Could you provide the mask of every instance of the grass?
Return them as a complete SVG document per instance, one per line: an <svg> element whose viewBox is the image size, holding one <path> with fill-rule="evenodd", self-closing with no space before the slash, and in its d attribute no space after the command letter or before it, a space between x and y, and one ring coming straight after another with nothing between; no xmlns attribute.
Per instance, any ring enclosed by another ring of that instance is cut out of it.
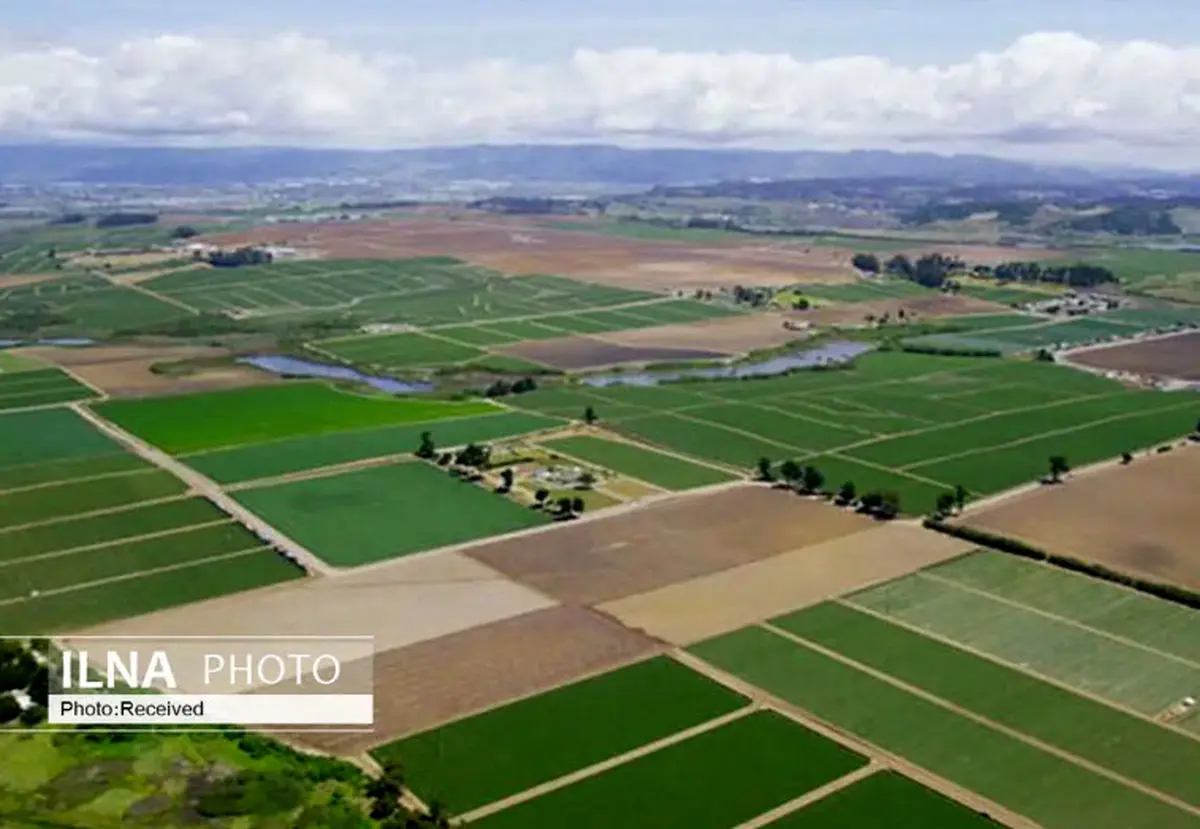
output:
<svg viewBox="0 0 1200 829"><path fill-rule="evenodd" d="M1118 641L1070 622L1014 605L927 575L917 573L853 595L845 601L944 638L1000 660L1150 716L1195 693L1196 670L1192 662L1183 662L1129 643Z"/></svg>
<svg viewBox="0 0 1200 829"><path fill-rule="evenodd" d="M0 349L0 374L9 374L44 369L46 364L35 358L26 356L20 353Z"/></svg>
<svg viewBox="0 0 1200 829"><path fill-rule="evenodd" d="M139 329L191 315L188 311L141 291L112 284L100 277L89 275L66 275L57 279L0 291L0 316L38 309L49 316L49 323L35 331L40 336L102 336L119 331Z"/></svg>
<svg viewBox="0 0 1200 829"><path fill-rule="evenodd" d="M85 546L105 544L136 536L164 532L197 524L224 520L226 515L204 498L191 498L172 502L139 506L115 512L92 516L70 518L30 528L0 531L0 563Z"/></svg>
<svg viewBox="0 0 1200 829"><path fill-rule="evenodd" d="M462 814L723 715L747 704L747 700L667 657L660 657L587 679L374 749L372 753L382 764L391 761L402 763L408 783L424 801L439 800L453 813Z"/></svg>
<svg viewBox="0 0 1200 829"><path fill-rule="evenodd" d="M76 381L60 369L46 369L8 374L0 374L0 410L19 409L87 399L95 396L95 392L88 387Z"/></svg>
<svg viewBox="0 0 1200 829"><path fill-rule="evenodd" d="M95 405L97 413L167 452L178 454L341 431L492 413L499 408L488 402L455 403L431 400L398 399L382 396L367 396L340 390L320 382L301 382L208 393L151 399L111 401Z"/></svg>
<svg viewBox="0 0 1200 829"><path fill-rule="evenodd" d="M84 419L69 409L52 409L28 412L18 412L0 416L0 472L9 467L94 458L105 455L119 454L123 452L122 448L94 428Z"/></svg>
<svg viewBox="0 0 1200 829"><path fill-rule="evenodd" d="M381 456L412 453L419 445L421 433L429 431L438 447L456 447L471 442L480 443L525 434L559 425L560 421L533 414L504 412L474 417L456 417L432 422L422 421L411 424L274 441L250 446L186 456L184 460L188 465L223 485L279 476L321 467L354 462Z"/></svg>
<svg viewBox="0 0 1200 829"><path fill-rule="evenodd" d="M620 825L629 829L661 829L665 826L716 829L735 826L863 766L866 759L774 712L760 712L629 762L611 770L480 819L471 825L485 829L526 829L530 827L571 827L577 829L612 827L617 804L621 810Z"/></svg>
<svg viewBox="0 0 1200 829"><path fill-rule="evenodd" d="M797 811L768 825L769 829L868 829L879 826L880 815L887 815L887 829L997 829L997 824L989 818L893 771L881 771L832 793Z"/></svg>
<svg viewBox="0 0 1200 829"><path fill-rule="evenodd" d="M188 489L180 480L164 471L154 469L139 473L109 478L60 483L50 486L15 491L0 496L0 529L12 527L179 495Z"/></svg>
<svg viewBox="0 0 1200 829"><path fill-rule="evenodd" d="M690 649L699 657L891 753L900 755L949 781L977 793L1049 829L1127 829L1131 826L1153 826L1157 829L1183 829L1195 826L1195 816L965 717L822 654L761 628L747 628L700 644Z"/></svg>
<svg viewBox="0 0 1200 829"><path fill-rule="evenodd" d="M0 601L28 596L34 590L45 592L69 588L87 583L247 550L262 546L261 541L241 525L231 522L226 524L189 529L168 535L58 555L49 559L38 559L14 563L0 568Z"/></svg>
<svg viewBox="0 0 1200 829"><path fill-rule="evenodd" d="M484 352L480 349L416 333L402 333L375 337L347 340L335 343L325 342L318 347L339 358L359 364L378 365L394 368L415 368L432 367L463 362L483 356Z"/></svg>
<svg viewBox="0 0 1200 829"><path fill-rule="evenodd" d="M302 577L303 572L266 547L237 558L195 563L180 568L0 605L0 629L15 635L36 635L81 628L120 618L129 618L180 605L253 589Z"/></svg>
<svg viewBox="0 0 1200 829"><path fill-rule="evenodd" d="M420 462L407 462L238 492L236 499L291 538L332 565L350 567L544 524L547 519L541 512L525 508L500 495L452 477L444 471Z"/></svg>
<svg viewBox="0 0 1200 829"><path fill-rule="evenodd" d="M1188 803L1200 806L1200 779L1191 771L1200 767L1200 742L1031 676L910 631L844 605L824 603L772 621L776 626L984 717Z"/></svg>
<svg viewBox="0 0 1200 829"><path fill-rule="evenodd" d="M0 494L7 490L23 488L100 476L147 470L151 468L150 464L131 454L106 454L75 459L48 461L0 468Z"/></svg>
<svg viewBox="0 0 1200 829"><path fill-rule="evenodd" d="M541 443L551 451L561 453L670 490L684 490L733 480L733 475L711 467L703 466L627 443L584 436L560 439Z"/></svg>

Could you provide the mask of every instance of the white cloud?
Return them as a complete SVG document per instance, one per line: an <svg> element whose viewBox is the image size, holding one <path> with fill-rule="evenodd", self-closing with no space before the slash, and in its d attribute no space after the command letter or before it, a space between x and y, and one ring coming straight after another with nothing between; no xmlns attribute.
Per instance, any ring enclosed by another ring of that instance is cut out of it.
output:
<svg viewBox="0 0 1200 829"><path fill-rule="evenodd" d="M169 35L129 41L106 51L0 45L0 134L12 139L45 137L110 138L132 142L194 139L208 142L383 146L490 141L587 139L670 144L728 142L783 147L915 146L954 149L1121 147L1122 153L1143 146L1165 156L1188 151L1188 144L1200 131L1200 48L1180 49L1142 41L1103 45L1066 32L1023 36L1006 49L953 64L906 67L867 55L810 61L787 55L740 53L665 53L653 49L581 50L561 66L486 60L450 67L421 65L401 55L356 53L320 39L287 33L263 40Z"/></svg>

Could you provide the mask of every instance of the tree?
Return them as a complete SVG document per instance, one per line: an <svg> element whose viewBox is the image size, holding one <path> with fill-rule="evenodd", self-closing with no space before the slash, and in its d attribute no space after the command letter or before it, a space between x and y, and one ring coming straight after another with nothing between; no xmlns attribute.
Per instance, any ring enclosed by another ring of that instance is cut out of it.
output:
<svg viewBox="0 0 1200 829"><path fill-rule="evenodd" d="M597 482L596 476L590 472L586 471L581 474L578 480L578 486L583 489L591 489Z"/></svg>
<svg viewBox="0 0 1200 829"><path fill-rule="evenodd" d="M17 701L11 694L5 693L0 696L0 724L7 724L17 719L20 715L22 710L20 705Z"/></svg>
<svg viewBox="0 0 1200 829"><path fill-rule="evenodd" d="M184 239L191 238L199 234L198 233L197 229L188 225L181 225L172 229L170 233L170 238L175 239Z"/></svg>
<svg viewBox="0 0 1200 829"><path fill-rule="evenodd" d="M810 301L806 298L800 297L793 304L793 309L802 311L807 310L811 307Z"/></svg>
<svg viewBox="0 0 1200 829"><path fill-rule="evenodd" d="M937 515L942 516L950 514L953 510L956 502L954 493L950 492L939 494L937 498L935 511Z"/></svg>
<svg viewBox="0 0 1200 829"><path fill-rule="evenodd" d="M560 497L557 502L558 515L565 517L571 515L573 503L571 497Z"/></svg>
<svg viewBox="0 0 1200 829"><path fill-rule="evenodd" d="M477 469L484 469L488 466L490 455L490 448L485 445L478 445L470 442L464 449L460 451L456 459L457 463L461 465Z"/></svg>
<svg viewBox="0 0 1200 829"><path fill-rule="evenodd" d="M588 425L594 424L599 418L594 408L590 405L585 408L583 416L584 422Z"/></svg>
<svg viewBox="0 0 1200 829"><path fill-rule="evenodd" d="M955 506L958 511L962 511L965 507L966 502L968 498L968 491L960 484L955 486L954 492Z"/></svg>
<svg viewBox="0 0 1200 829"><path fill-rule="evenodd" d="M543 488L539 488L534 495L536 505L540 508L544 508L546 502L550 495L550 490Z"/></svg>
<svg viewBox="0 0 1200 829"><path fill-rule="evenodd" d="M502 485L502 489L504 492L508 492L512 490L514 483L515 475L511 468L506 468L501 472Z"/></svg>
<svg viewBox="0 0 1200 829"><path fill-rule="evenodd" d="M843 504L851 504L855 499L857 494L855 484L851 481L847 481L840 486L837 495L837 500Z"/></svg>
<svg viewBox="0 0 1200 829"><path fill-rule="evenodd" d="M512 392L515 394L521 394L533 391L537 389L537 384L532 377L523 377L512 384Z"/></svg>
<svg viewBox="0 0 1200 829"><path fill-rule="evenodd" d="M799 482L803 475L803 469L793 460L789 459L781 464L779 468L779 477L790 486L794 486Z"/></svg>
<svg viewBox="0 0 1200 829"><path fill-rule="evenodd" d="M484 392L485 396L489 398L494 398L506 396L513 392L513 388L509 383L502 379L497 379Z"/></svg>
<svg viewBox="0 0 1200 829"><path fill-rule="evenodd" d="M1122 453L1121 457L1121 461L1123 465L1127 465L1131 463L1133 459L1133 455L1127 451Z"/></svg>
<svg viewBox="0 0 1200 829"><path fill-rule="evenodd" d="M872 491L863 495L860 501L860 507L862 511L870 514L874 513L883 506L883 496L880 492Z"/></svg>
<svg viewBox="0 0 1200 829"><path fill-rule="evenodd" d="M433 459L437 453L437 449L432 437L432 433L428 431L421 432L419 446L415 454L418 458L427 459Z"/></svg>
<svg viewBox="0 0 1200 829"><path fill-rule="evenodd" d="M876 255L868 253L856 253L852 259L852 263L855 268L866 273L877 274L880 270L880 261Z"/></svg>
<svg viewBox="0 0 1200 829"><path fill-rule="evenodd" d="M437 462L438 466L444 467L450 465L454 457L452 452L444 452L438 457Z"/></svg>
<svg viewBox="0 0 1200 829"><path fill-rule="evenodd" d="M577 496L572 499L571 506L572 509L575 514L581 514L584 512L586 504L582 497Z"/></svg>
<svg viewBox="0 0 1200 829"><path fill-rule="evenodd" d="M758 476L760 480L769 482L774 480L770 458L762 457L758 460L757 466Z"/></svg>
<svg viewBox="0 0 1200 829"><path fill-rule="evenodd" d="M881 494L881 503L876 512L877 517L886 520L891 520L898 516L900 512L900 499L899 494L893 491L888 491Z"/></svg>
<svg viewBox="0 0 1200 829"><path fill-rule="evenodd" d="M819 492L825 481L825 476L820 470L813 466L806 466L803 471L802 476L802 481L805 491L811 493L815 493Z"/></svg>
<svg viewBox="0 0 1200 829"><path fill-rule="evenodd" d="M1050 479L1055 482L1061 481L1063 475L1071 471L1066 457L1060 455L1056 455L1049 458Z"/></svg>

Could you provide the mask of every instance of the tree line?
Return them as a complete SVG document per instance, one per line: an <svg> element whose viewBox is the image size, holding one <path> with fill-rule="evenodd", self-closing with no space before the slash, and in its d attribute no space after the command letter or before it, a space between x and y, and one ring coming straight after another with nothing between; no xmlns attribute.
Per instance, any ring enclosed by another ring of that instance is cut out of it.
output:
<svg viewBox="0 0 1200 829"><path fill-rule="evenodd" d="M851 262L858 271L870 274L883 273L915 282L927 288L938 289L955 286L951 279L955 276L970 275L1005 282L1039 282L1059 284L1080 288L1087 288L1118 281L1116 275L1109 269L1102 266L1081 262L1061 265L1027 261L1010 261L993 266L977 265L969 268L961 258L934 252L913 259L898 253L884 262L873 253L855 253Z"/></svg>

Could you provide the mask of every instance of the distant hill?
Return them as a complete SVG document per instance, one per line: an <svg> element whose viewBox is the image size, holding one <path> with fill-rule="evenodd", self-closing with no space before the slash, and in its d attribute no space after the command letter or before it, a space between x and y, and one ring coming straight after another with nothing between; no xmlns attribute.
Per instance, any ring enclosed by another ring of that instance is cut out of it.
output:
<svg viewBox="0 0 1200 829"><path fill-rule="evenodd" d="M59 144L0 145L0 184L84 183L173 186L260 184L289 180L367 177L376 180L418 180L428 183L464 181L593 183L635 189L663 186L711 185L720 182L744 182L752 189L755 181L831 179L854 180L894 179L964 186L1079 186L1111 180L1115 176L1075 167L1035 165L975 155L943 156L929 153L788 151L784 152L732 149L630 149L601 145L544 146L536 145L494 146L490 145L380 151L255 148L200 149L119 147ZM1136 176L1176 181L1176 177L1147 173Z"/></svg>

